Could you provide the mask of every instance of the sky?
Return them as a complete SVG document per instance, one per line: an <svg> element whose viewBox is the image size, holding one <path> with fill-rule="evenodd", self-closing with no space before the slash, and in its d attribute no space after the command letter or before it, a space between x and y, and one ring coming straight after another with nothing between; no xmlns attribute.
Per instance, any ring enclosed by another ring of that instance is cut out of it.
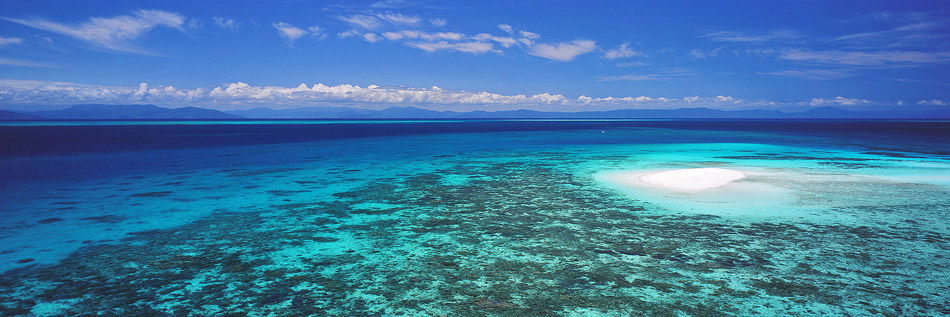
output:
<svg viewBox="0 0 950 317"><path fill-rule="evenodd" d="M33 1L4 1L0 6L0 109L30 111L87 103L122 104L153 104L166 107L192 106L223 110L331 106L381 109L394 106L456 111L528 109L546 111L695 108L800 110L824 106L857 109L888 107L948 106L950 99L950 1L492 1L427 1L405 0L363 1Z"/></svg>

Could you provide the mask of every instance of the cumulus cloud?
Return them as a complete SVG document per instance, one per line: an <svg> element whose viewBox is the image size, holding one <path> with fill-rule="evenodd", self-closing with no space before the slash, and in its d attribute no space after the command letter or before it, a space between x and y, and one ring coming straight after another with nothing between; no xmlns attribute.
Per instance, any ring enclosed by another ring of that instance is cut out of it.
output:
<svg viewBox="0 0 950 317"><path fill-rule="evenodd" d="M637 56L642 56L645 54L633 50L628 47L630 43L629 42L625 42L615 49L608 50L603 57L607 59L611 59L626 58Z"/></svg>
<svg viewBox="0 0 950 317"><path fill-rule="evenodd" d="M532 44L528 49L528 54L558 61L570 61L580 55L594 51L596 49L596 45L595 41L589 40L579 40L581 39L570 42L565 42L550 44Z"/></svg>
<svg viewBox="0 0 950 317"><path fill-rule="evenodd" d="M213 17L216 26L222 29L231 30L236 30L239 28L240 24L233 19L229 18L217 17Z"/></svg>
<svg viewBox="0 0 950 317"><path fill-rule="evenodd" d="M135 45L133 41L139 39L156 27L166 27L181 30L185 22L185 17L177 13L158 10L139 10L130 15L126 15L109 18L96 17L77 25L70 25L39 18L27 19L20 19L4 17L2 19L30 27L71 37L96 47L116 51L141 54L150 54L147 51Z"/></svg>
<svg viewBox="0 0 950 317"><path fill-rule="evenodd" d="M22 43L23 39L22 38L10 37L0 37L0 47L9 46L7 45L14 44L18 44Z"/></svg>
<svg viewBox="0 0 950 317"><path fill-rule="evenodd" d="M499 24L497 27L503 31L509 34L514 34L514 31L512 26L507 24Z"/></svg>
<svg viewBox="0 0 950 317"><path fill-rule="evenodd" d="M813 98L808 105L815 106L839 105L842 106L853 106L858 105L869 104L872 102L866 99L848 98L839 96L832 99L818 98Z"/></svg>
<svg viewBox="0 0 950 317"><path fill-rule="evenodd" d="M495 110L510 109L568 110L631 108L673 108L699 104L706 106L734 107L752 105L757 103L727 96L719 96L708 98L689 96L681 99L649 96L605 97L596 98L587 96L569 98L557 93L522 94L506 95L484 91L478 92L444 90L438 87L424 88L382 87L374 85L363 87L355 85L343 84L333 86L321 84L308 85L302 84L292 87L268 86L255 86L241 81L211 88L182 89L169 85L151 85L144 82L134 86L110 86L88 85L64 82L51 82L16 80L0 80L0 102L12 104L39 104L43 105L89 103L152 103L165 106L183 106L196 105L219 109L243 109L261 106L281 108L311 106L319 104L371 108L384 108L392 106L409 105L440 109Z"/></svg>

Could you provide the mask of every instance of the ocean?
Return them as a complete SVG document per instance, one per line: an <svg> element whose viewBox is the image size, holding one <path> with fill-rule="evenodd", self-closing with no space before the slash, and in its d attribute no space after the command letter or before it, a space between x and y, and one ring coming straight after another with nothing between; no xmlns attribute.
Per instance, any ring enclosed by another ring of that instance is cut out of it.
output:
<svg viewBox="0 0 950 317"><path fill-rule="evenodd" d="M346 121L262 120L258 121L0 121L0 315L198 315L475 316L784 315L950 315L950 121L872 120L358 120ZM727 185L695 193L616 182L617 174L711 167L743 171L747 177Z"/></svg>

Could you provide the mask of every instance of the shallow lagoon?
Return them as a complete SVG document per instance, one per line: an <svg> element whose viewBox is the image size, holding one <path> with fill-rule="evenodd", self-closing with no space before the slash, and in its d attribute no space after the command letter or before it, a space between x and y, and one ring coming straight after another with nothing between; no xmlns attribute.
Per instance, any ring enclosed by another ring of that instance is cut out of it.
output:
<svg viewBox="0 0 950 317"><path fill-rule="evenodd" d="M57 126L4 127L2 232L0 254L2 314L219 314L230 313L318 315L515 315L836 314L950 314L950 256L946 215L950 207L950 153L945 153L948 123L875 123L805 122L798 125L739 122L553 122L481 121L475 122L321 123L319 128L296 122L237 125L158 125L158 130L130 125L89 128ZM697 168L718 167L754 172L743 181L695 194L619 185L604 177L612 172ZM30 145L32 136L55 146ZM79 141L62 141L78 135L93 135Z"/></svg>

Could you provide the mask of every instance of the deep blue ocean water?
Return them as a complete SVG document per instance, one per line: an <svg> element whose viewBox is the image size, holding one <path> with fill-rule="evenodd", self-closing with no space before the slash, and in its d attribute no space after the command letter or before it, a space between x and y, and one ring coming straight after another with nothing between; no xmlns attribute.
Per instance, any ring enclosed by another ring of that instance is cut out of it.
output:
<svg viewBox="0 0 950 317"><path fill-rule="evenodd" d="M115 314L268 315L747 315L751 314L912 315L950 314L950 221L950 121L559 120L381 121L171 121L0 122L0 315ZM744 171L750 176L733 185L697 193L672 192L611 181L614 174L714 166Z"/></svg>

